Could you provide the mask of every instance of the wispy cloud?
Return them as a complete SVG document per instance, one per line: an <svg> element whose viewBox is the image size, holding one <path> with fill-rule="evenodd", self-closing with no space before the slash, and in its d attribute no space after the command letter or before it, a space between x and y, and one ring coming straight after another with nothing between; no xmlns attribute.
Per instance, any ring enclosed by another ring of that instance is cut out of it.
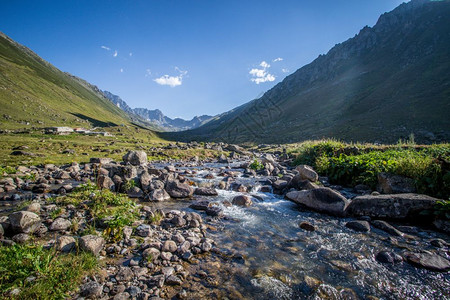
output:
<svg viewBox="0 0 450 300"><path fill-rule="evenodd" d="M272 61L275 62L283 61L284 59L280 57L277 58Z"/></svg>
<svg viewBox="0 0 450 300"><path fill-rule="evenodd" d="M179 72L179 74L178 76L174 76L164 75L160 77L153 80L154 81L158 84L161 85L166 85L172 87L172 88L178 86L182 85L183 79L183 78L187 73L187 71L180 70L178 67L175 67L175 70Z"/></svg>
<svg viewBox="0 0 450 300"><path fill-rule="evenodd" d="M289 69L283 68L282 71L284 73L288 73L289 71Z"/></svg>
<svg viewBox="0 0 450 300"><path fill-rule="evenodd" d="M120 72L123 73L124 71L123 67L122 69L121 67Z"/></svg>
<svg viewBox="0 0 450 300"><path fill-rule="evenodd" d="M275 76L269 73L267 70L271 66L265 61L263 61L258 65L262 68L254 68L249 71L249 74L252 75L251 81L256 83L257 84L274 81L275 80Z"/></svg>
<svg viewBox="0 0 450 300"><path fill-rule="evenodd" d="M113 57L117 57L118 56L118 52L119 51L115 50L113 56Z"/></svg>
<svg viewBox="0 0 450 300"><path fill-rule="evenodd" d="M145 77L148 77L152 75L152 73L150 69L146 69L146 72Z"/></svg>
<svg viewBox="0 0 450 300"><path fill-rule="evenodd" d="M106 50L109 51L111 50L109 47L102 45L101 48Z"/></svg>
<svg viewBox="0 0 450 300"><path fill-rule="evenodd" d="M129 54L130 58L133 54L131 51Z"/></svg>

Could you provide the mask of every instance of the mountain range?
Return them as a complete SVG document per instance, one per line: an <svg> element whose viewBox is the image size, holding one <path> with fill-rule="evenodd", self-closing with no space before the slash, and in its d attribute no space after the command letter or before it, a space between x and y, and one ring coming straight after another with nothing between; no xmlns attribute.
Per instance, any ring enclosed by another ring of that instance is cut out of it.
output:
<svg viewBox="0 0 450 300"><path fill-rule="evenodd" d="M193 130L178 133L164 134L166 138L180 140L211 140L240 143L245 142L281 143L324 138L335 138L343 140L394 143L413 134L418 142L449 141L450 135L450 1L413 0L399 6L391 12L381 15L375 26L363 28L355 37L335 46L325 55L321 55L311 63L299 69L269 90L261 97L216 117L205 125Z"/></svg>
<svg viewBox="0 0 450 300"><path fill-rule="evenodd" d="M224 141L230 143L276 143L297 142L310 139L335 138L347 141L394 143L413 134L416 141L426 143L450 141L450 1L412 0L381 16L374 27L364 27L358 34L333 48L285 78L261 97L220 115L195 117L190 121L169 118L157 109L131 108L120 98L68 73L62 72L29 49L0 33L0 131L39 128L50 126L99 127L124 125L144 127L151 130L176 132L161 132L160 136L167 139L185 141Z"/></svg>
<svg viewBox="0 0 450 300"><path fill-rule="evenodd" d="M166 116L158 109L151 110L144 108L133 108L129 107L127 103L118 96L108 91L102 91L105 97L109 99L111 102L131 116L136 116L149 123L159 128L164 131L179 131L197 128L198 127L206 123L214 117L212 116L204 115L200 116L196 116L190 120L186 120L179 118L172 119Z"/></svg>

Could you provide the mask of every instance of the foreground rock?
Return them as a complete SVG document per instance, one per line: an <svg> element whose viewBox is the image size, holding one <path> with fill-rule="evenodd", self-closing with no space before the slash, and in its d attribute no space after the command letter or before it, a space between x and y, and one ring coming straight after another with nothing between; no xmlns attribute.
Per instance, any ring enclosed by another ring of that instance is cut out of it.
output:
<svg viewBox="0 0 450 300"><path fill-rule="evenodd" d="M434 206L438 199L429 196L409 193L410 194L400 194L378 195L373 196L371 195L367 195L355 197L349 205L346 211L348 215L359 216L369 216L375 218L384 218L401 219L417 217L421 211L430 209Z"/></svg>
<svg viewBox="0 0 450 300"><path fill-rule="evenodd" d="M10 224L12 229L15 233L32 233L38 230L41 224L41 220L39 216L33 212L25 211L20 211L18 212L12 213L9 217Z"/></svg>
<svg viewBox="0 0 450 300"><path fill-rule="evenodd" d="M441 256L436 254L422 253L407 253L405 256L406 260L413 265L420 268L424 268L429 270L436 271L444 272L450 270L450 261Z"/></svg>
<svg viewBox="0 0 450 300"><path fill-rule="evenodd" d="M190 186L186 184L178 182L179 181L169 181L166 186L166 190L169 195L174 198L186 198L192 196L194 192L194 189Z"/></svg>
<svg viewBox="0 0 450 300"><path fill-rule="evenodd" d="M123 156L123 161L126 163L130 163L131 165L138 166L147 164L147 154L143 151L130 151Z"/></svg>
<svg viewBox="0 0 450 300"><path fill-rule="evenodd" d="M296 167L296 170L299 172L298 175L302 180L307 180L311 182L317 182L318 180L318 175L313 169L313 168L307 165L300 165Z"/></svg>
<svg viewBox="0 0 450 300"><path fill-rule="evenodd" d="M234 197L232 201L232 204L239 206L248 207L252 205L252 202L251 197L244 195L241 195Z"/></svg>
<svg viewBox="0 0 450 300"><path fill-rule="evenodd" d="M329 188L322 187L317 189L298 191L292 191L286 194L286 197L290 200L298 204L303 205L314 210L332 215L339 216L345 216L345 211L349 202L346 198L336 191Z"/></svg>
<svg viewBox="0 0 450 300"><path fill-rule="evenodd" d="M94 255L98 255L103 248L105 244L105 240L101 237L93 235L87 235L80 238L79 243L81 249L87 252L93 253Z"/></svg>

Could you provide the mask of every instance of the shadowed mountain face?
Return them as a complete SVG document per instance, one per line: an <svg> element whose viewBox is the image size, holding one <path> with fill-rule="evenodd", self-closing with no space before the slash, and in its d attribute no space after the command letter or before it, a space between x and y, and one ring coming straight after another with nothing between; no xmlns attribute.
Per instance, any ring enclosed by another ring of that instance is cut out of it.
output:
<svg viewBox="0 0 450 300"><path fill-rule="evenodd" d="M373 28L365 27L354 37L334 47L325 55L321 55L311 63L301 68L265 93L262 97L216 117L205 125L190 131L167 134L165 137L188 140L211 140L231 142L254 142L277 143L290 142L327 137L333 137L349 141L394 142L413 133L418 142L450 140L450 1L413 0L381 16Z"/></svg>
<svg viewBox="0 0 450 300"><path fill-rule="evenodd" d="M212 116L204 115L200 116L196 116L190 120L186 120L179 118L172 119L164 115L159 109L151 110L144 108L135 108L133 109L128 106L127 103L118 96L111 93L107 91L102 91L105 96L113 103L131 116L138 117L144 121L148 122L153 125L158 127L163 130L170 131L176 131L192 129L196 128L204 124L213 118Z"/></svg>
<svg viewBox="0 0 450 300"><path fill-rule="evenodd" d="M0 103L1 107L0 124L0 129L4 130L51 126L78 126L82 127L101 126L112 126L120 124L130 124L130 118L122 111L105 98L98 88L77 77L61 71L41 58L29 49L17 43L2 33L0 33Z"/></svg>

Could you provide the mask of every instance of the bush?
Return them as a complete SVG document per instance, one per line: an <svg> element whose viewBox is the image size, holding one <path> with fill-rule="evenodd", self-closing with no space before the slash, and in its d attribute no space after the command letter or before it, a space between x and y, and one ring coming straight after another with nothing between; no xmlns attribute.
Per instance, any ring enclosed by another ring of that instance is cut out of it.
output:
<svg viewBox="0 0 450 300"><path fill-rule="evenodd" d="M254 161L249 165L249 169L250 168L256 171L264 169L264 165L256 159L254 159Z"/></svg>

